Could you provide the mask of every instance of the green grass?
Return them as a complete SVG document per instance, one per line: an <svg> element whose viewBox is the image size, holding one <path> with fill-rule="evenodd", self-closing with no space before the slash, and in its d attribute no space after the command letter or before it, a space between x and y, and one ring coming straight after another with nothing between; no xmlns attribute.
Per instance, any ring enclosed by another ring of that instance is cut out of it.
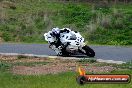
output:
<svg viewBox="0 0 132 88"><path fill-rule="evenodd" d="M10 73L4 72L0 72L0 88L11 88L9 87L16 88L25 88L23 87L28 88L83 88L81 87L86 88L98 88L96 87L103 88L131 88L132 86L132 82L128 84L87 84L82 86L78 85L76 81L76 76L77 78L78 73L70 72L63 73L52 75L51 74L47 75L43 75L29 76L15 75ZM114 74L132 74L132 71L128 70L124 71L117 71L111 72Z"/></svg>
<svg viewBox="0 0 132 88"><path fill-rule="evenodd" d="M95 66L111 66L123 69L128 69L132 70L132 61L129 61L131 62L127 62L122 64L118 64L112 63L114 64L110 63L99 63L101 62L93 64Z"/></svg>
<svg viewBox="0 0 132 88"><path fill-rule="evenodd" d="M22 63L18 64L18 63L13 64L1 62L0 65L0 88L25 88L23 87L28 88L83 88L81 87L86 88L98 88L96 87L101 88L131 88L132 86L132 82L128 84L87 84L80 86L82 85L77 84L76 79L77 76L79 75L78 72L68 72L56 74L52 75L54 74L42 75L28 75L30 76L22 75L12 74L9 69L14 65L21 65L34 66L34 64L38 65L43 63L39 62L41 63L31 63L33 64L27 63ZM132 70L130 69L126 69L128 70L118 70L107 73L105 74L130 74L132 77ZM121 67L125 66L127 67L132 66L132 63L130 62L128 62L128 63L120 65L114 65L113 63L113 66L117 66ZM93 63L94 60L92 59L88 60L81 60L78 62L83 63ZM100 66L106 66L107 64L106 64L100 63ZM24 57L20 57L17 59L21 59ZM112 65L110 64L108 64L108 65ZM89 73L88 71L87 73ZM104 74L103 72L102 74Z"/></svg>
<svg viewBox="0 0 132 88"><path fill-rule="evenodd" d="M5 71L9 69L13 66L39 66L49 64L51 62L17 62L13 63L9 62L2 62L1 60L0 65L0 69L4 71Z"/></svg>
<svg viewBox="0 0 132 88"><path fill-rule="evenodd" d="M24 66L22 65L27 66L32 66L45 65L50 63L48 62L30 62L26 63L22 62L18 62L11 65Z"/></svg>
<svg viewBox="0 0 132 88"><path fill-rule="evenodd" d="M3 8L0 14L4 16L1 18L0 31L0 36L4 41L5 42L14 42L35 43L45 43L45 41L42 34L50 30L51 28L56 27L61 27L59 28L67 27L71 28L74 30L80 31L82 35L87 39L85 40L89 42L88 43L94 44L111 45L132 45L132 25L131 19L132 17L132 9L131 11L132 6L131 3L125 4L120 3L115 5L110 6L110 5L98 3L93 4L91 3L82 3L84 2L76 3L72 2L74 3L68 2L70 3L54 2L48 2L48 0L42 0L38 1L34 0L16 0L18 1L14 1L17 9ZM7 0L10 1L12 0Z"/></svg>
<svg viewBox="0 0 132 88"><path fill-rule="evenodd" d="M96 87L103 88L125 88L131 88L132 86L132 82L128 84L87 84L82 86L78 84L77 85L76 78L79 74L78 72L68 72L56 74L38 75L19 75L11 73L12 66L18 66L20 65L25 66L29 66L44 65L48 63L44 62L33 62L27 63L29 62L21 63L23 62L10 63L5 61L1 61L0 64L0 88L25 88L23 87L28 88L83 88L98 88ZM118 70L110 72L104 73L104 72L101 74L128 74L132 75L132 73L131 69L126 68L123 70ZM128 62L128 63L120 65L110 64L100 63L97 65L96 63L96 66L105 66L110 65L114 66L121 67L121 68L125 66L127 67L132 66L132 63L130 62ZM77 62L81 63L85 63L94 64L97 62L93 59L90 59L86 60L80 60ZM20 57L17 59L21 59L24 57ZM92 74L89 72L87 72L87 74Z"/></svg>

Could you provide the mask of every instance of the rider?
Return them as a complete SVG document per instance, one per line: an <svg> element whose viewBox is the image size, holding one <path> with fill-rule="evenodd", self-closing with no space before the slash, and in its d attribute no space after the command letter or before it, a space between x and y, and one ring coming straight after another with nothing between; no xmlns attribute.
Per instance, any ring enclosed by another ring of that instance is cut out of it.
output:
<svg viewBox="0 0 132 88"><path fill-rule="evenodd" d="M50 43L56 46L57 48L62 45L61 41L60 40L60 33L67 32L68 34L71 30L68 28L66 28L60 29L56 27L57 28L53 28L50 34L52 37L56 38L56 42Z"/></svg>

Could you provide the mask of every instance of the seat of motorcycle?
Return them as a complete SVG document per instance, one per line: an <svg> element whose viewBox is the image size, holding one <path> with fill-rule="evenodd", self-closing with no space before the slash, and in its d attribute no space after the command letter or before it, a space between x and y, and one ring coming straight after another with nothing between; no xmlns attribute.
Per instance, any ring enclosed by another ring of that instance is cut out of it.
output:
<svg viewBox="0 0 132 88"><path fill-rule="evenodd" d="M77 33L79 32L75 31L73 32Z"/></svg>
<svg viewBox="0 0 132 88"><path fill-rule="evenodd" d="M69 33L70 31L66 29L62 30L60 30L60 33L64 33L63 32Z"/></svg>

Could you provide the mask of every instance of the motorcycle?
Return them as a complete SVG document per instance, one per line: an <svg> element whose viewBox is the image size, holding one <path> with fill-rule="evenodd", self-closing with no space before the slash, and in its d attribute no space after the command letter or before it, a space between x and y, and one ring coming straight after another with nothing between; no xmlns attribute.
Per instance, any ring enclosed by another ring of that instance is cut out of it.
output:
<svg viewBox="0 0 132 88"><path fill-rule="evenodd" d="M95 54L94 50L84 43L84 39L79 32L73 31L68 31L70 32L66 32L60 33L60 40L62 44L60 45L62 46L57 47L54 45L50 45L48 46L58 54L56 55L63 56L69 56L73 54L76 54L78 52L86 55L90 57L94 57L95 55ZM51 36L50 33L52 31L48 31L50 32L44 34L45 40L48 41L49 45L51 42L55 42L56 40L56 38Z"/></svg>

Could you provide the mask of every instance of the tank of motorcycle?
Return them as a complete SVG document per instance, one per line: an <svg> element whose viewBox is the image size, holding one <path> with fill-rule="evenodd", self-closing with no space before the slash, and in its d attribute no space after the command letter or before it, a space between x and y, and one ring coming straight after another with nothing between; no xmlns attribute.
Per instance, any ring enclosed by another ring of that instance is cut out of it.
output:
<svg viewBox="0 0 132 88"><path fill-rule="evenodd" d="M60 34L60 39L63 44L67 43L68 41L70 43L70 47L68 48L72 47L70 48L74 47L73 48L82 46L86 43L84 43L84 39L80 34L79 32L75 33L76 32L72 31L68 33L64 33ZM72 36L76 36L76 38L72 39L74 38L71 39Z"/></svg>

